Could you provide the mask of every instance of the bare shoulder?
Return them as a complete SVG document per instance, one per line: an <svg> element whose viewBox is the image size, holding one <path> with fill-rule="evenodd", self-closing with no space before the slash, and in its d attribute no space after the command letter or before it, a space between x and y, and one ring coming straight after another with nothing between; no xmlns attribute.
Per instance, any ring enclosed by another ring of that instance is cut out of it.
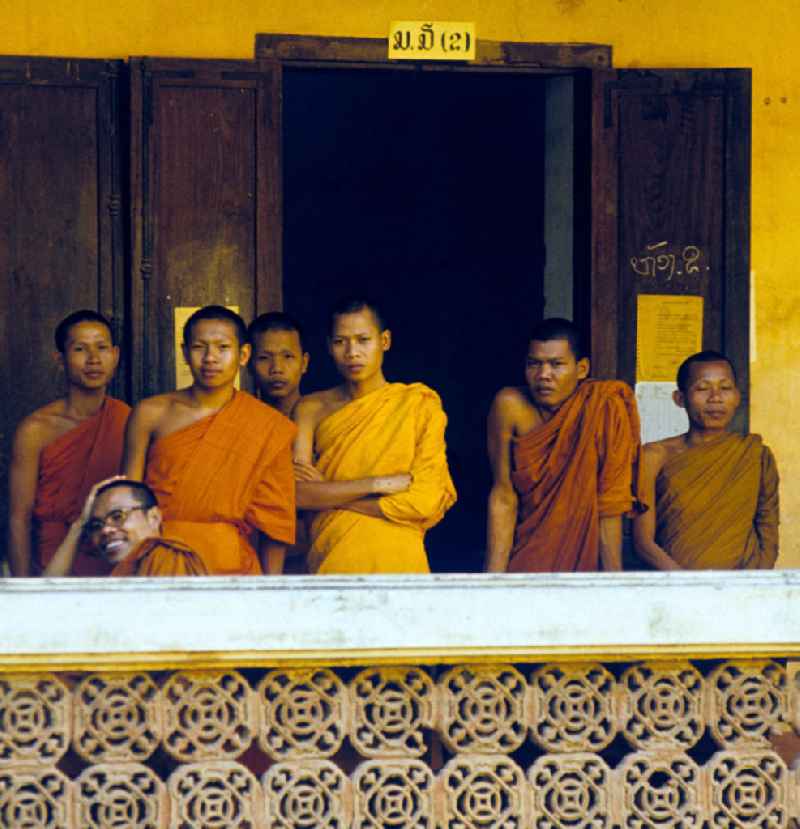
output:
<svg viewBox="0 0 800 829"><path fill-rule="evenodd" d="M344 405L346 399L339 386L330 389L312 393L302 397L296 405L294 416L296 422L311 423L315 426L329 414Z"/></svg>
<svg viewBox="0 0 800 829"><path fill-rule="evenodd" d="M135 405L132 414L132 420L141 425L155 426L168 418L178 408L187 403L181 400L179 391L152 396L145 398Z"/></svg>
<svg viewBox="0 0 800 829"><path fill-rule="evenodd" d="M27 416L19 423L15 432L14 441L17 448L24 451L38 451L67 431L75 425L66 416L66 402L62 399L57 399L36 410Z"/></svg>
<svg viewBox="0 0 800 829"><path fill-rule="evenodd" d="M134 412L145 416L149 416L166 413L176 402L174 398L176 393L166 393L145 398L137 403L134 408Z"/></svg>
<svg viewBox="0 0 800 829"><path fill-rule="evenodd" d="M686 445L683 436L680 435L645 444L643 448L643 459L647 470L657 474L667 461L671 458L686 450Z"/></svg>
<svg viewBox="0 0 800 829"><path fill-rule="evenodd" d="M504 387L498 391L492 402L491 413L494 418L506 423L513 423L533 408L526 395L525 391L520 387Z"/></svg>

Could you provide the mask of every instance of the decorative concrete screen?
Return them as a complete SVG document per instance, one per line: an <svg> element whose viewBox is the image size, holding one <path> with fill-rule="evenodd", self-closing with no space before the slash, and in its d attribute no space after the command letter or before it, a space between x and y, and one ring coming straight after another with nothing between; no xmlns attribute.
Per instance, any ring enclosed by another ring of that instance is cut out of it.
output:
<svg viewBox="0 0 800 829"><path fill-rule="evenodd" d="M796 645L735 641L728 648L772 651L761 657L709 658L712 651L723 652L697 635L696 658L684 643L613 644L595 640L534 660L544 628L530 627L531 654L492 633L494 645L472 652L476 643L462 630L469 659L448 660L429 646L413 658L392 659L390 648L369 659L358 634L325 652L308 640L272 652L212 652L198 647L191 630L198 618L184 618L188 651L131 649L119 630L87 630L67 651L56 633L34 653L28 640L34 623L6 615L4 670L0 672L0 826L14 829L564 829L565 827L789 827L800 818L800 771L789 769L772 749L769 737L790 725L800 729L800 665ZM75 614L115 600L120 613L129 599L143 607L161 589L162 601L192 592L186 581L138 589L132 580L106 591L56 585L51 605L70 600ZM352 626L365 603L374 606L370 583L326 598L281 579L286 596L314 608L319 623L335 625L336 614L325 603L349 594ZM251 606L255 642L268 627L281 623L279 591L241 591L237 600ZM797 626L797 584L767 582L774 601L769 612L785 613L790 626ZM43 617L42 587L31 582L0 585L7 606L17 610L34 596ZM478 637L487 611L467 603L460 624ZM441 595L416 600L426 625L449 624L435 610ZM617 604L624 623L627 602L625 583L616 582ZM197 608L224 582L197 588ZM527 590L528 607L536 607L540 583ZM396 656L410 657L415 647L395 645ZM517 650L520 658L498 660L496 652ZM382 611L392 616L400 607L390 599ZM85 644L98 641L104 649L91 655ZM271 604L272 622L258 621ZM485 605L503 597L488 590ZM10 644L15 625L21 648ZM740 595L739 611L747 615L747 602Z"/></svg>

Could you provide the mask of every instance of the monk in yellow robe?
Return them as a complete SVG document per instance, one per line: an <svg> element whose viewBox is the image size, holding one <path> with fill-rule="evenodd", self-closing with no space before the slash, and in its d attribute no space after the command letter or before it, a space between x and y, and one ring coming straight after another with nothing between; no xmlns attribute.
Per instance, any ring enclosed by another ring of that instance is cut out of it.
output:
<svg viewBox="0 0 800 829"><path fill-rule="evenodd" d="M77 516L93 484L118 472L122 456L125 424L131 409L126 404L107 395L107 387L113 376L119 357L109 322L95 311L83 310L72 313L60 323L55 332L56 348L68 382L66 395L34 412L22 421L15 434L9 480L10 502L9 548L12 573L17 576L39 574L52 558ZM87 576L107 574L110 569L106 563L80 550L74 564L75 574Z"/></svg>
<svg viewBox="0 0 800 829"><path fill-rule="evenodd" d="M538 324L531 337L526 366L527 387L504 387L494 399L488 422L488 445L494 480L489 499L487 569L491 572L565 572L621 569L622 517L637 506L639 423L633 392L622 382L588 380L589 362L584 353L578 329L569 321L554 318Z"/></svg>
<svg viewBox="0 0 800 829"><path fill-rule="evenodd" d="M86 500L80 517L73 522L67 534L44 572L44 576L53 577L75 574L74 563L82 542L91 553L108 564L111 576L164 576L208 575L209 570L199 554L181 542L161 537L162 517L154 494L145 484L118 476L98 483L91 491Z"/></svg>
<svg viewBox="0 0 800 829"><path fill-rule="evenodd" d="M741 400L733 365L724 355L707 350L687 358L679 369L674 401L688 412L689 432L644 446L643 465L644 501L650 509L634 521L634 541L639 556L658 569L764 569L773 567L778 554L779 482L774 456L758 435L744 435L727 431Z"/></svg>
<svg viewBox="0 0 800 829"><path fill-rule="evenodd" d="M424 532L439 522L457 498L447 465L444 435L447 421L437 394L422 384L387 383L382 371L383 357L391 344L391 336L375 306L361 299L344 301L333 313L329 350L344 383L340 386L302 398L296 409L298 432L295 450L299 507L316 512L311 528L310 570L319 573L425 573L430 571L424 545Z"/></svg>
<svg viewBox="0 0 800 829"><path fill-rule="evenodd" d="M234 386L240 368L246 365L250 351L242 318L222 306L208 306L193 314L184 327L184 353L194 379L191 387L145 399L133 410L126 435L125 473L128 478L144 479L156 494L164 519L164 535L182 542L199 553L212 574L258 574L263 571L280 572L286 547L295 541L295 492L292 461L292 443L297 428L285 417Z"/></svg>

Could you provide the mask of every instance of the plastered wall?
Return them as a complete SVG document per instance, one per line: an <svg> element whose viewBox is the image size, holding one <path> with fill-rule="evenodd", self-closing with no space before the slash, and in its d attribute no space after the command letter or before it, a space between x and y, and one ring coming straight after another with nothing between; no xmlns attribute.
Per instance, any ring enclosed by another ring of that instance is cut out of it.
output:
<svg viewBox="0 0 800 829"><path fill-rule="evenodd" d="M556 41L592 41L613 45L615 67L753 67L752 263L754 296L751 405L752 429L761 433L776 452L782 478L782 567L800 567L800 416L796 407L800 405L800 287L793 255L800 215L800 12L791 0L691 0L419 0L415 2L347 0L226 0L68 0L6 0L1 14L0 53L60 56L125 57L131 55L252 58L256 32L384 37L391 19L475 20L480 38L499 40Z"/></svg>

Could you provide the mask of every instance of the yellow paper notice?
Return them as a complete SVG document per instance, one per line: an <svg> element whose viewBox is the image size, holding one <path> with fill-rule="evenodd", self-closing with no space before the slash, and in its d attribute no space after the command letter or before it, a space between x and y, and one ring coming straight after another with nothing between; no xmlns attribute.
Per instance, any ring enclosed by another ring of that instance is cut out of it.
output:
<svg viewBox="0 0 800 829"><path fill-rule="evenodd" d="M185 388L192 385L193 379L189 367L184 360L182 348L183 338L183 327L190 316L202 306L176 306L174 310L175 385L176 389ZM235 313L239 314L239 306L232 305L226 307ZM240 379L238 373L234 386L240 389Z"/></svg>
<svg viewBox="0 0 800 829"><path fill-rule="evenodd" d="M674 382L678 368L685 358L702 349L703 315L703 297L699 296L640 294L637 299L636 378L638 382Z"/></svg>
<svg viewBox="0 0 800 829"><path fill-rule="evenodd" d="M475 22L466 22L399 21L391 23L388 39L388 58L396 60L451 60L462 61L475 59L476 51Z"/></svg>

